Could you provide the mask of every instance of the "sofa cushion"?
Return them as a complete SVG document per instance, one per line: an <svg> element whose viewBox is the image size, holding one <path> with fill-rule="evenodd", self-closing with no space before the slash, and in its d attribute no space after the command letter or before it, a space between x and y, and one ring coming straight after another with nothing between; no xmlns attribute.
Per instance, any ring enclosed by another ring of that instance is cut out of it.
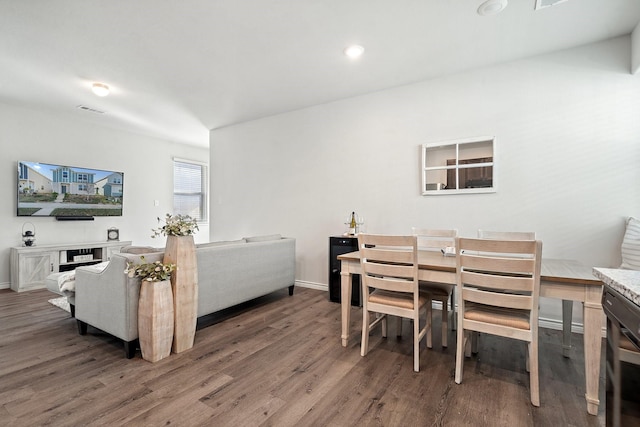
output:
<svg viewBox="0 0 640 427"><path fill-rule="evenodd" d="M626 269L640 270L640 220L630 216L627 221L626 231L623 240L621 248L622 260L621 268Z"/></svg>
<svg viewBox="0 0 640 427"><path fill-rule="evenodd" d="M255 242L261 242L266 241L279 240L283 237L279 234L273 234L271 235L266 235L250 237L246 237L244 238L248 243Z"/></svg>
<svg viewBox="0 0 640 427"><path fill-rule="evenodd" d="M212 242L206 243L196 244L196 248L202 248L213 247L230 245L237 244L242 244L246 243L246 239L238 239L240 240L226 241L222 241Z"/></svg>

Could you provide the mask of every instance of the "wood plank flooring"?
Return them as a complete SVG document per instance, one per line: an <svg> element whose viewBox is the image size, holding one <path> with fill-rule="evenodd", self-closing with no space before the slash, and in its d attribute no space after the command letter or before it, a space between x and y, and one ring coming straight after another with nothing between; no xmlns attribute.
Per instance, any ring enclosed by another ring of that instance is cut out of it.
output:
<svg viewBox="0 0 640 427"><path fill-rule="evenodd" d="M541 407L535 408L529 402L529 380L525 368L525 344L482 335L478 355L465 360L463 382L455 385L455 334L450 332L448 349L440 349L439 321L434 329L434 348L428 351L422 341L420 373L413 373L411 327L406 323L402 339L395 338L395 322L390 322L389 338L381 339L379 330L372 333L369 355L360 357L359 333L353 335L347 348L340 346L340 305L328 301L326 292L297 287L291 298L285 290L214 316L200 319L194 348L152 364L141 359L139 351L134 359L126 360L121 342L91 327L85 337L77 334L76 323L68 313L46 302L55 295L45 290L18 293L0 289L0 426L164 425L193 426L600 426L604 425L604 364L601 370L601 403L598 417L587 415L584 394L584 366L581 335L574 338L575 347L571 359L563 358L560 331L540 329L540 371ZM353 312L353 327L359 330L360 310Z"/></svg>

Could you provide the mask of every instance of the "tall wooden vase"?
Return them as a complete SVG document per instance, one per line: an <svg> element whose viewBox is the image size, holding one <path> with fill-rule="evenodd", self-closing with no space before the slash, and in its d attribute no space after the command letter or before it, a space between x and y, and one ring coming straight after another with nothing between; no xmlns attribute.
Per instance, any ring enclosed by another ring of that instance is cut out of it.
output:
<svg viewBox="0 0 640 427"><path fill-rule="evenodd" d="M174 321L173 298L170 281L167 280L158 282L142 281L140 292L138 312L138 327L139 339L142 356L145 360L152 362L156 362L170 355L172 346L174 326Z"/></svg>
<svg viewBox="0 0 640 427"><path fill-rule="evenodd" d="M197 305L198 295L197 272L197 261L193 236L167 236L164 258L164 263L174 263L178 267L171 275L171 282L174 304L174 336L172 350L175 354L193 348L197 318Z"/></svg>

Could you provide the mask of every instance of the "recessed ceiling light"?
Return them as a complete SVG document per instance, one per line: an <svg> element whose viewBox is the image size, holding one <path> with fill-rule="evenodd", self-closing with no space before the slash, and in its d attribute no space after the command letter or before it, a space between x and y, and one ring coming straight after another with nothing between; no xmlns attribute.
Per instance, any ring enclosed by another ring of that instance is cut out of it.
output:
<svg viewBox="0 0 640 427"><path fill-rule="evenodd" d="M344 50L345 55L349 57L350 58L355 59L359 57L363 54L364 50L364 47L360 45L351 45Z"/></svg>
<svg viewBox="0 0 640 427"><path fill-rule="evenodd" d="M110 91L108 86L104 84L100 83L95 83L92 85L92 89L93 93L99 96L103 97L108 95Z"/></svg>
<svg viewBox="0 0 640 427"><path fill-rule="evenodd" d="M478 8L477 13L483 16L495 15L499 13L507 7L508 0L487 0L481 4Z"/></svg>

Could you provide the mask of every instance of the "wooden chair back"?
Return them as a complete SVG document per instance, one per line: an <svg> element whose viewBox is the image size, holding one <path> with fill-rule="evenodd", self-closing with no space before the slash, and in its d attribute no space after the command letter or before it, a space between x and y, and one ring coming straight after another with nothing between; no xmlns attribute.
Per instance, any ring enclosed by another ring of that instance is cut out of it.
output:
<svg viewBox="0 0 640 427"><path fill-rule="evenodd" d="M418 293L418 285L417 240L415 236L396 236L365 234L361 233L358 238L361 258L363 289L368 295L370 289L380 289L390 291L410 293Z"/></svg>
<svg viewBox="0 0 640 427"><path fill-rule="evenodd" d="M418 250L426 250L439 251L447 247L453 247L455 244L455 237L457 237L457 229L433 229L412 227L412 231L413 235L417 236Z"/></svg>
<svg viewBox="0 0 640 427"><path fill-rule="evenodd" d="M505 231L491 231L479 229L478 232L478 238L483 239L510 240L536 240L536 232Z"/></svg>
<svg viewBox="0 0 640 427"><path fill-rule="evenodd" d="M496 240L457 238L457 280L461 310L464 311L464 305L468 302L506 309L529 310L531 319L537 319L540 282L541 254L542 242L533 240Z"/></svg>

